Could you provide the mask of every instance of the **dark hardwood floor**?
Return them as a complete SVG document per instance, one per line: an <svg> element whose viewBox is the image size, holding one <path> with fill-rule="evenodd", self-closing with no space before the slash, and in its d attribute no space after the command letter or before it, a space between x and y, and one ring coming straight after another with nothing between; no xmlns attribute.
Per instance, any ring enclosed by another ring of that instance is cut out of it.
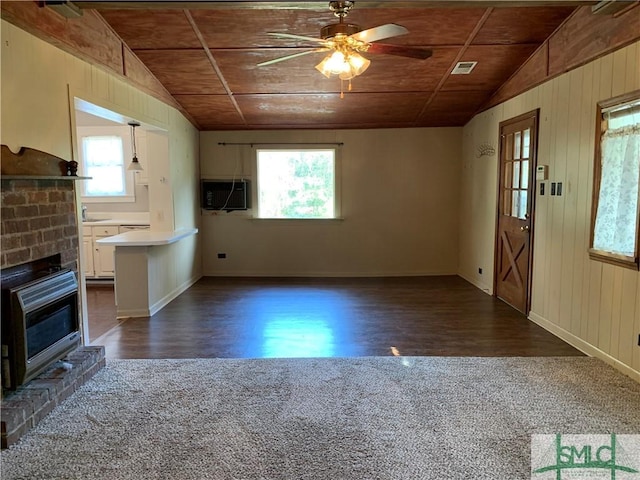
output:
<svg viewBox="0 0 640 480"><path fill-rule="evenodd" d="M105 345L108 358L187 358L220 357L226 358L383 356L397 354L407 356L551 356L583 355L577 350L533 323L504 303L482 292L460 277L353 278L204 278L152 317L116 321L112 290L88 286L90 337L95 344Z"/></svg>
<svg viewBox="0 0 640 480"><path fill-rule="evenodd" d="M91 343L120 323L116 316L116 311L114 289L113 284L95 285L97 284L88 285L87 286L87 304L89 312L89 324L90 322L89 335Z"/></svg>

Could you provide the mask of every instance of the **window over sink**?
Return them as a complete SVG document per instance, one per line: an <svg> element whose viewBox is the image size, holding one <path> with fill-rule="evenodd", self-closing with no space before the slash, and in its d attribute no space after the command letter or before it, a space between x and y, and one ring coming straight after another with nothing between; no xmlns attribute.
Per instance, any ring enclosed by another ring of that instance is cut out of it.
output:
<svg viewBox="0 0 640 480"><path fill-rule="evenodd" d="M79 128L79 151L80 155L79 170L81 175L91 177L91 180L81 183L81 194L83 202L135 202L135 192L133 172L127 171L128 157L126 153L130 150L130 141L127 127L91 127Z"/></svg>

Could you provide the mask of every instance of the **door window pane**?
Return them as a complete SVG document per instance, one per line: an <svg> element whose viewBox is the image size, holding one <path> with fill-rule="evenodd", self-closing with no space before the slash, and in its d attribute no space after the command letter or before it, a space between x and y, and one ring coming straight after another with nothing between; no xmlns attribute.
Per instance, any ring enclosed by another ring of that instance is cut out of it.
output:
<svg viewBox="0 0 640 480"><path fill-rule="evenodd" d="M504 188L511 188L512 184L512 175L513 175L512 171L513 163L511 162L506 162L505 165L504 186Z"/></svg>
<svg viewBox="0 0 640 480"><path fill-rule="evenodd" d="M529 184L529 161L525 159L522 163L521 167L522 171L522 175L521 188L526 189L528 188Z"/></svg>
<svg viewBox="0 0 640 480"><path fill-rule="evenodd" d="M528 191L526 190L520 190L519 193L519 199L517 217L521 219L525 219L526 217L527 209Z"/></svg>
<svg viewBox="0 0 640 480"><path fill-rule="evenodd" d="M504 205L503 206L503 214L507 216L511 216L512 195L510 190L504 190L503 201Z"/></svg>
<svg viewBox="0 0 640 480"><path fill-rule="evenodd" d="M505 150L506 154L506 160L512 160L513 158L513 134L508 134L506 137L506 146Z"/></svg>
<svg viewBox="0 0 640 480"><path fill-rule="evenodd" d="M513 187L516 188L520 188L520 163L519 161L515 161L514 163L513 161Z"/></svg>
<svg viewBox="0 0 640 480"><path fill-rule="evenodd" d="M513 158L516 159L520 159L521 157L521 134L520 132L516 132L514 136L514 154Z"/></svg>
<svg viewBox="0 0 640 480"><path fill-rule="evenodd" d="M529 158L530 152L530 129L526 129L523 133L523 145L522 158L527 159Z"/></svg>
<svg viewBox="0 0 640 480"><path fill-rule="evenodd" d="M512 197L512 209L510 215L514 217L518 217L518 213L520 208L520 198L519 191L514 189L511 193Z"/></svg>

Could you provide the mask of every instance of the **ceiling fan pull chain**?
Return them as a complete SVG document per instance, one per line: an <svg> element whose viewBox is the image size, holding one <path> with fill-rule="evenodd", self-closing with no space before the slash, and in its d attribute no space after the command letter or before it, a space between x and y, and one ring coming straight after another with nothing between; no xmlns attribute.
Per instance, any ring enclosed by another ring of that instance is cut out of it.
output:
<svg viewBox="0 0 640 480"><path fill-rule="evenodd" d="M349 93L352 89L352 83L350 78L349 80L348 89Z"/></svg>
<svg viewBox="0 0 640 480"><path fill-rule="evenodd" d="M344 90L343 86L344 80L341 79L340 81L341 85L340 98L343 99L344 97Z"/></svg>

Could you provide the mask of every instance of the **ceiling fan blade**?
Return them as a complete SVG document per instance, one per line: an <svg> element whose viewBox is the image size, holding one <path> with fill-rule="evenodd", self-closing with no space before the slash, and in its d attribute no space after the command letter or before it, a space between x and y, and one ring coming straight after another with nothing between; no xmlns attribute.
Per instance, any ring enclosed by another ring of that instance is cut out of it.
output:
<svg viewBox="0 0 640 480"><path fill-rule="evenodd" d="M293 34L273 32L268 32L267 35L282 38L287 38L310 41L317 43L324 43L325 41L324 39L304 36L297 35Z"/></svg>
<svg viewBox="0 0 640 480"><path fill-rule="evenodd" d="M426 59L432 56L432 50L425 48L407 46L388 44L373 43L368 46L367 53L386 54L406 57L418 59Z"/></svg>
<svg viewBox="0 0 640 480"><path fill-rule="evenodd" d="M368 43L409 33L409 32L406 28L396 24L387 24L365 30L352 35L350 37L363 42Z"/></svg>
<svg viewBox="0 0 640 480"><path fill-rule="evenodd" d="M265 66L287 60L306 55L318 52L328 51L328 48L319 48L310 50L282 57L277 58L257 64L257 66Z"/></svg>

